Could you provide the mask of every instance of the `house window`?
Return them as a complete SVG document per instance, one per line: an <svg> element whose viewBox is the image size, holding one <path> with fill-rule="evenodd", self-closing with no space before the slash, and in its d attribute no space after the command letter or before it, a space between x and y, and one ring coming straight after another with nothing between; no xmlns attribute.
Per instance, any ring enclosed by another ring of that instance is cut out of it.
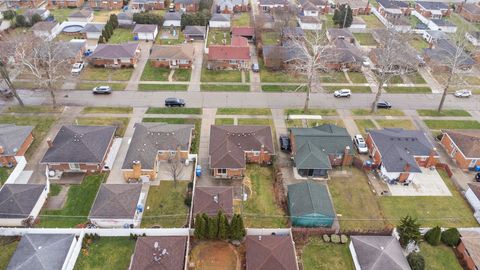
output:
<svg viewBox="0 0 480 270"><path fill-rule="evenodd" d="M190 62L187 60L179 60L179 63L182 64L187 64Z"/></svg>
<svg viewBox="0 0 480 270"><path fill-rule="evenodd" d="M217 174L226 174L226 169L224 168L222 169L217 169Z"/></svg>
<svg viewBox="0 0 480 270"><path fill-rule="evenodd" d="M237 64L237 60L230 60L229 63L232 64Z"/></svg>
<svg viewBox="0 0 480 270"><path fill-rule="evenodd" d="M253 156L259 156L260 154L260 152L258 151L253 151Z"/></svg>
<svg viewBox="0 0 480 270"><path fill-rule="evenodd" d="M71 170L80 170L80 164L78 163L70 163L68 164L70 169Z"/></svg>

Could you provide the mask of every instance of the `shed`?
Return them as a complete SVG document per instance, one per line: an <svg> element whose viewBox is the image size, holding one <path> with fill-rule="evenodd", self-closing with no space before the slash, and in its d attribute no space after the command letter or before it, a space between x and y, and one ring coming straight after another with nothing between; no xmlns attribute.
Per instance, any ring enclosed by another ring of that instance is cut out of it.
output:
<svg viewBox="0 0 480 270"><path fill-rule="evenodd" d="M151 24L136 24L133 30L134 37L135 37L139 40L155 40L156 37L158 33L158 29L157 25Z"/></svg>

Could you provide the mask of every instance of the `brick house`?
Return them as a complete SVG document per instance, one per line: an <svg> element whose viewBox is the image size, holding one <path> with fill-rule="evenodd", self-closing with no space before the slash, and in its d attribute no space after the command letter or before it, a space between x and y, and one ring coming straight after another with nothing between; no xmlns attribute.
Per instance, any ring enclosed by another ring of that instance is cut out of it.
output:
<svg viewBox="0 0 480 270"><path fill-rule="evenodd" d="M409 183L414 180L416 174L423 173L420 167L429 168L436 165L439 160L439 156L434 147L429 141L423 131L417 130L406 130L399 128L388 128L380 130L369 130L366 141L374 166L380 168L380 175L389 181L396 181Z"/></svg>
<svg viewBox="0 0 480 270"><path fill-rule="evenodd" d="M443 130L442 133L441 145L443 146L447 153L456 163L458 167L464 170L472 169L476 166L480 166L480 130Z"/></svg>
<svg viewBox="0 0 480 270"><path fill-rule="evenodd" d="M112 10L122 9L123 5L123 1L121 0L89 0L88 2L89 6L93 9L97 9Z"/></svg>
<svg viewBox="0 0 480 270"><path fill-rule="evenodd" d="M242 178L245 172L247 163L251 163L264 165L271 164L274 153L274 149L271 130L270 126L250 125L212 125L210 130L209 165L212 175L216 178Z"/></svg>
<svg viewBox="0 0 480 270"><path fill-rule="evenodd" d="M255 38L255 29L252 27L245 27L241 26L243 27L232 27L231 30L231 35L233 36L237 36L246 38L248 41L253 42Z"/></svg>
<svg viewBox="0 0 480 270"><path fill-rule="evenodd" d="M79 8L83 6L84 4L84 0L48 0L48 7L51 8Z"/></svg>
<svg viewBox="0 0 480 270"><path fill-rule="evenodd" d="M219 0L219 1L215 3L217 12L225 14L229 14L243 12L247 12L250 10L250 6L249 1L245 0Z"/></svg>
<svg viewBox="0 0 480 270"><path fill-rule="evenodd" d="M283 8L289 3L285 0L260 0L259 2L258 0L259 9L264 12L271 12L269 11L275 8Z"/></svg>
<svg viewBox="0 0 480 270"><path fill-rule="evenodd" d="M3 166L16 165L17 163L15 156L24 156L26 152L32 143L34 138L32 133L34 126L17 126L14 124L0 124L0 162Z"/></svg>
<svg viewBox="0 0 480 270"><path fill-rule="evenodd" d="M291 145L291 154L293 158L294 166L293 170L297 178L328 178L328 171L334 167L351 165L353 161L354 151L351 137L345 128L330 124L325 124L309 128L293 128L289 129L289 134Z"/></svg>
<svg viewBox="0 0 480 270"><path fill-rule="evenodd" d="M35 8L40 6L44 1L45 0L7 0L6 2L6 6L9 8Z"/></svg>
<svg viewBox="0 0 480 270"><path fill-rule="evenodd" d="M137 181L145 176L149 180L155 180L159 171L160 162L168 162L171 158L178 157L182 160L188 159L193 138L194 125L182 124L150 123L135 123L135 130L128 149L122 168L123 177L126 181L133 180Z"/></svg>
<svg viewBox="0 0 480 270"><path fill-rule="evenodd" d="M139 59L140 55L139 43L133 43L113 44L98 44L93 53L86 58L91 65L99 67L135 67Z"/></svg>
<svg viewBox="0 0 480 270"><path fill-rule="evenodd" d="M87 42L83 40L76 40L74 39L68 42L60 42L58 43L61 48L61 52L60 52L63 58L68 59L69 64L73 64L81 61L86 50L87 44Z"/></svg>
<svg viewBox="0 0 480 270"><path fill-rule="evenodd" d="M430 48L425 48L424 51L423 58L428 65L432 72L447 72L451 70L450 66L452 56L457 54L458 47L446 39L440 39ZM458 70L470 70L476 62L473 58L464 51L463 51L459 57L459 60L457 66Z"/></svg>
<svg viewBox="0 0 480 270"><path fill-rule="evenodd" d="M132 0L130 4L130 7L131 5L132 9L146 10L161 10L165 9L165 1L163 0Z"/></svg>
<svg viewBox="0 0 480 270"><path fill-rule="evenodd" d="M200 1L198 0L174 0L175 10L181 11L189 13L198 12L199 10L199 5Z"/></svg>
<svg viewBox="0 0 480 270"><path fill-rule="evenodd" d="M480 238L480 233L475 231L470 231L462 230L461 233L460 242L454 250L460 263L464 269L469 270L476 270L480 269L480 241L477 240Z"/></svg>
<svg viewBox="0 0 480 270"><path fill-rule="evenodd" d="M250 65L250 49L248 45L248 41L245 37L233 36L231 40L231 45L209 45L209 51L207 61L207 68L216 70L219 69L247 69Z"/></svg>
<svg viewBox="0 0 480 270"><path fill-rule="evenodd" d="M457 10L462 17L466 20L472 22L476 22L476 23L480 22L480 4L478 3L462 3L457 9Z"/></svg>
<svg viewBox="0 0 480 270"><path fill-rule="evenodd" d="M104 166L115 136L116 127L112 126L91 126L70 125L66 126L62 126L53 141L47 138L48 148L40 164L46 164L50 171L55 171L60 173L65 172L99 172L104 170Z"/></svg>
<svg viewBox="0 0 480 270"><path fill-rule="evenodd" d="M191 69L192 67L194 56L195 55L194 46L190 44L183 44L179 45L153 45L149 58L151 65L158 68L161 67L172 68L170 69L178 68Z"/></svg>
<svg viewBox="0 0 480 270"><path fill-rule="evenodd" d="M361 50L346 39L336 39L333 43L333 47L325 49L323 58L325 62L325 66L330 70L344 70L346 69L350 71L361 71L363 60L363 54Z"/></svg>
<svg viewBox="0 0 480 270"><path fill-rule="evenodd" d="M427 18L439 19L445 16L450 16L452 10L451 9L448 4L441 2L419 1L417 1L415 6L415 10L423 16Z"/></svg>
<svg viewBox="0 0 480 270"><path fill-rule="evenodd" d="M379 13L385 18L399 18L403 16L409 16L411 13L412 9L409 4L409 3L401 1L383 0L377 0Z"/></svg>

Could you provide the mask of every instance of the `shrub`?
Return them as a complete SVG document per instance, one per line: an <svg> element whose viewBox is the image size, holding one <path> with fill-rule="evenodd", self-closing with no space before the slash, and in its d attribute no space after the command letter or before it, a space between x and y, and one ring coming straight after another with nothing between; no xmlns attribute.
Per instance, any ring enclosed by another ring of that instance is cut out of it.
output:
<svg viewBox="0 0 480 270"><path fill-rule="evenodd" d="M425 267L425 262L424 258L421 254L413 252L414 253L410 253L407 257L407 260L412 270L423 270Z"/></svg>
<svg viewBox="0 0 480 270"><path fill-rule="evenodd" d="M7 10L2 12L3 18L6 20L11 20L17 15L16 12L17 11L11 10Z"/></svg>
<svg viewBox="0 0 480 270"><path fill-rule="evenodd" d="M334 243L340 243L341 239L339 238L341 237L335 234L334 234L332 235L331 236L331 241Z"/></svg>
<svg viewBox="0 0 480 270"><path fill-rule="evenodd" d="M328 243L329 241L330 243L330 237L326 234L323 235L323 240Z"/></svg>
<svg viewBox="0 0 480 270"><path fill-rule="evenodd" d="M189 207L191 206L192 198L191 196L187 196L184 200L184 204Z"/></svg>
<svg viewBox="0 0 480 270"><path fill-rule="evenodd" d="M440 244L441 238L441 231L440 227L436 226L434 227L428 231L427 232L424 236L424 238L429 244L433 246L438 246L436 245Z"/></svg>
<svg viewBox="0 0 480 270"><path fill-rule="evenodd" d="M344 244L348 242L348 236L347 236L343 234L340 236L341 243Z"/></svg>
<svg viewBox="0 0 480 270"><path fill-rule="evenodd" d="M202 215L197 214L195 218L195 227L194 234L195 238L200 239L200 240L205 238L205 221Z"/></svg>
<svg viewBox="0 0 480 270"><path fill-rule="evenodd" d="M459 231L455 228L451 228L446 230L441 233L441 241L445 244L452 247L457 246L460 240L460 235Z"/></svg>
<svg viewBox="0 0 480 270"><path fill-rule="evenodd" d="M421 235L419 230L420 226L420 225L417 221L417 219L413 218L408 215L406 217L402 218L400 224L397 228L400 237L399 241L402 247L406 247L410 241L417 243L419 239L420 241Z"/></svg>

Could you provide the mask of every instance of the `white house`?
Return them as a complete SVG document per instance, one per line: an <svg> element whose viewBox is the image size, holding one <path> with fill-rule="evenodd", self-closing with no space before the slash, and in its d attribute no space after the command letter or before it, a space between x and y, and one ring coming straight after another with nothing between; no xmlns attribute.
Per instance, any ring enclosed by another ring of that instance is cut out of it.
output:
<svg viewBox="0 0 480 270"><path fill-rule="evenodd" d="M158 29L157 25L151 24L136 24L133 30L134 37L139 40L155 40L156 37L158 33Z"/></svg>
<svg viewBox="0 0 480 270"><path fill-rule="evenodd" d="M428 24L427 26L432 30L437 30L448 33L455 33L457 30L457 26L454 24L446 20L442 19L431 19Z"/></svg>
<svg viewBox="0 0 480 270"><path fill-rule="evenodd" d="M81 32L85 34L87 39L89 39L98 40L102 33L103 28L104 30L105 24L89 23L85 25Z"/></svg>
<svg viewBox="0 0 480 270"><path fill-rule="evenodd" d="M422 36L425 40L426 41L431 44L439 40L440 39L448 39L448 37L444 32L437 30L428 30L423 32Z"/></svg>
<svg viewBox="0 0 480 270"><path fill-rule="evenodd" d="M301 16L297 18L300 28L304 30L321 30L322 26L322 22L316 17L306 16Z"/></svg>
<svg viewBox="0 0 480 270"><path fill-rule="evenodd" d="M61 31L60 24L57 22L40 21L35 24L31 29L32 30L35 36L44 38L48 40L53 40Z"/></svg>
<svg viewBox="0 0 480 270"><path fill-rule="evenodd" d="M47 179L47 184L4 184L0 191L0 226L18 227L25 226L25 221L32 222L37 218L48 196L49 190L49 183Z"/></svg>
<svg viewBox="0 0 480 270"><path fill-rule="evenodd" d="M229 14L213 14L209 22L209 27L212 28L230 28L231 26L231 15Z"/></svg>
<svg viewBox="0 0 480 270"><path fill-rule="evenodd" d="M176 27L180 27L181 25L181 21L182 13L180 12L167 12L164 16L164 21L163 26L166 27L172 27L170 26Z"/></svg>
<svg viewBox="0 0 480 270"><path fill-rule="evenodd" d="M302 9L303 15L306 16L318 17L319 15L319 11L317 7L312 3L310 1L306 1L301 5Z"/></svg>
<svg viewBox="0 0 480 270"><path fill-rule="evenodd" d="M469 183L468 185L469 187L467 191L465 192L465 196L467 200L472 208L474 212L474 216L480 224L480 184L478 183Z"/></svg>

